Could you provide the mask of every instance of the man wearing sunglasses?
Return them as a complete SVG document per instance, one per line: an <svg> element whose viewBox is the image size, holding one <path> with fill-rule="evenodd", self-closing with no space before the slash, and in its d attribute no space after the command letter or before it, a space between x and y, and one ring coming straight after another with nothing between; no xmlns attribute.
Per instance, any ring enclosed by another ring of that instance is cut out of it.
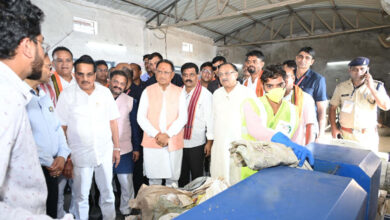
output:
<svg viewBox="0 0 390 220"><path fill-rule="evenodd" d="M219 88L222 86L222 85L219 79L218 78L218 72L219 66L226 63L226 58L222 56L217 56L213 58L212 62L212 66L214 73L213 77L215 78L214 80L209 83L208 87L207 87L210 92L213 93Z"/></svg>

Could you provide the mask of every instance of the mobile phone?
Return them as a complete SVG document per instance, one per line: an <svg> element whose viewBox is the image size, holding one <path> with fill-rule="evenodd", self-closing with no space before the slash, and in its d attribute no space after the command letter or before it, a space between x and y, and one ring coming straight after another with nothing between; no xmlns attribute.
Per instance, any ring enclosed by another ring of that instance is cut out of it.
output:
<svg viewBox="0 0 390 220"><path fill-rule="evenodd" d="M338 134L337 135L337 139L343 139L342 135L340 133Z"/></svg>
<svg viewBox="0 0 390 220"><path fill-rule="evenodd" d="M361 76L360 77L362 80L365 79L366 76L368 72L366 69L366 72Z"/></svg>

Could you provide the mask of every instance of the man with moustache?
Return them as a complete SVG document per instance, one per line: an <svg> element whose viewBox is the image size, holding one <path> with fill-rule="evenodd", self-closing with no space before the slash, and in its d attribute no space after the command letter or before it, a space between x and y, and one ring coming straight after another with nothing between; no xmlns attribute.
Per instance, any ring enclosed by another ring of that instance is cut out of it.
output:
<svg viewBox="0 0 390 220"><path fill-rule="evenodd" d="M211 149L211 162L210 167L211 177L216 178L222 177L228 182L230 182L230 155L229 150L231 142L241 139L241 103L246 99L250 97L256 98L254 92L237 82L238 74L237 67L231 63L227 63L219 65L218 77L223 87L216 90L213 96L214 139L213 145Z"/></svg>
<svg viewBox="0 0 390 220"><path fill-rule="evenodd" d="M119 116L118 108L112 95L109 89L94 82L96 77L96 67L92 58L87 55L83 55L74 63L76 84L70 86L61 93L57 105L57 112L60 119L68 141L69 146L72 151L70 164L73 165L73 198L76 205L76 218L81 220L88 219L89 208L88 199L93 176L95 173L95 181L98 187L100 194L100 199L99 203L102 213L104 219L115 219L115 209L114 205L115 199L112 187L112 162L117 167L120 161L120 150L117 119Z"/></svg>
<svg viewBox="0 0 390 220"><path fill-rule="evenodd" d="M96 61L96 82L101 84L102 85L106 87L108 87L108 67L107 63L103 60L100 60Z"/></svg>
<svg viewBox="0 0 390 220"><path fill-rule="evenodd" d="M57 116L54 112L54 106L48 95L38 86L42 83L47 83L49 80L51 75L50 71L51 61L46 53L44 60L41 78L37 80L25 79L25 81L31 88L31 92L33 96L31 100L26 107L35 141L38 150L39 158L46 181L48 191L48 195L46 203L46 213L53 218L57 218L58 188L58 180L57 178L63 171L66 159L70 153L60 122Z"/></svg>
<svg viewBox="0 0 390 220"><path fill-rule="evenodd" d="M73 55L71 51L67 48L62 46L59 46L54 49L52 53L53 62L52 63L55 69L54 73L51 77L51 85L54 89L56 94L57 99L57 101L59 96L63 89L67 88L70 85L75 84L75 82L74 78L72 74L73 66Z"/></svg>
<svg viewBox="0 0 390 220"><path fill-rule="evenodd" d="M136 85L133 81L133 72L131 63L130 65L126 63L119 63L115 68L116 70L120 70L124 72L128 76L128 80L127 84L123 93L127 94L139 103L143 89L141 86ZM133 175L133 181L134 185L135 195L139 192L138 191L142 184L147 184L147 179L144 175L143 168L143 151L142 147L139 151L139 158L135 163ZM133 135L137 135L141 140L142 136L142 130L137 128L138 132L139 133L133 133ZM138 104L134 107L138 109ZM139 127L138 123L137 126Z"/></svg>
<svg viewBox="0 0 390 220"><path fill-rule="evenodd" d="M51 77L50 81L46 86L54 89L54 96L51 92L50 94L52 98L55 108L57 103L59 95L62 91L71 85L76 84L74 77L72 73L73 69L73 55L71 51L67 47L59 46L54 49L52 53L52 65L55 70ZM72 177L71 175L72 171L72 167L70 163L70 156L66 161L64 171L61 176L58 177L58 187L59 185L58 193L58 205L57 216L61 217L65 215L64 204L64 191L67 184L72 188ZM69 212L74 213L74 204L72 198L70 204Z"/></svg>
<svg viewBox="0 0 390 220"><path fill-rule="evenodd" d="M124 91L124 93L132 97L138 101L139 101L142 93L142 87L137 85L134 83L133 82L133 71L130 64L124 63L120 63L116 65L115 70L119 70L125 72L128 77L128 81L126 87Z"/></svg>
<svg viewBox="0 0 390 220"><path fill-rule="evenodd" d="M137 120L144 132L142 144L144 148L144 162L145 172L151 185L161 185L164 178L167 186L177 187L177 182L180 176L181 165L184 145L183 132L183 128L187 121L187 111L185 97L185 93L182 89L172 84L171 81L174 76L174 66L172 62L168 60L160 60L157 64L157 68L155 76L158 83L156 83L146 88L142 94L138 112Z"/></svg>
<svg viewBox="0 0 390 220"><path fill-rule="evenodd" d="M200 82L203 87L207 88L209 84L213 79L213 67L211 62L206 62L202 64L200 68L201 76Z"/></svg>
<svg viewBox="0 0 390 220"><path fill-rule="evenodd" d="M378 153L379 138L377 130L377 107L385 111L390 110L390 99L386 92L383 83L372 79L369 66L370 59L363 57L357 57L348 64L350 79L337 85L331 100L330 103L329 118L331 126L333 138L341 138L357 142L362 146L366 147L376 153ZM340 125L341 126L337 126L336 121L336 108L341 108L338 116Z"/></svg>
<svg viewBox="0 0 390 220"><path fill-rule="evenodd" d="M206 88L202 86L198 78L198 68L196 64L192 63L185 63L181 68L183 81L185 85L184 89L186 94L186 101L188 112L188 119L184 129L184 144L183 155L180 179L179 180L179 186L182 187L198 177L203 176L203 171L204 159L210 155L211 148L213 140L213 128L212 95Z"/></svg>
<svg viewBox="0 0 390 220"><path fill-rule="evenodd" d="M261 79L260 79L263 72L264 61L265 57L264 55L261 51L255 50L246 54L246 62L245 60L246 69L250 75L250 77L246 79L243 83L243 85L251 89L255 93L257 97L261 97L264 93L262 84Z"/></svg>
<svg viewBox="0 0 390 220"><path fill-rule="evenodd" d="M315 140L314 133L314 129L316 125L317 121L316 117L315 106L313 98L296 85L294 85L295 80L295 76L294 72L296 68L295 60L288 60L283 63L283 69L286 73L286 81L285 79L286 87L286 91L285 95L283 99L293 104L297 107L298 114L300 118L300 122L296 132L294 136L292 137L292 141L301 145L306 145Z"/></svg>
<svg viewBox="0 0 390 220"><path fill-rule="evenodd" d="M0 144L2 152L0 156L0 211L2 219L52 219L46 215L46 206L47 190L45 180L39 160L37 150L25 106L29 103L32 97L30 89L23 81L26 77L37 80L41 77L44 54L48 47L41 33L41 24L44 15L42 11L28 0L16 0L12 1L2 1L0 5L0 46L0 89L2 96L0 96Z"/></svg>
<svg viewBox="0 0 390 220"><path fill-rule="evenodd" d="M164 58L162 56L160 53L156 52L153 53L149 55L149 69L152 74L153 74L145 83L144 88L153 84L157 82L155 74L157 70L157 63ZM177 74L174 74L173 79L172 77L171 83L179 87L181 87L183 86L183 82L181 77Z"/></svg>
<svg viewBox="0 0 390 220"><path fill-rule="evenodd" d="M109 88L115 100L119 110L120 116L118 120L119 141L120 149L120 162L118 166L113 168L113 173L116 174L121 189L120 204L120 213L125 216L130 215L131 209L128 204L130 199L134 197L133 177L134 163L139 159L140 140L137 121L137 101L123 92L128 80L126 73L122 71L116 70L110 76L110 84Z"/></svg>
<svg viewBox="0 0 390 220"><path fill-rule="evenodd" d="M218 70L219 66L227 62L225 57L221 56L217 56L212 59L213 72L213 81L210 82L207 88L212 93L213 93L219 88L222 86L220 81L218 78Z"/></svg>

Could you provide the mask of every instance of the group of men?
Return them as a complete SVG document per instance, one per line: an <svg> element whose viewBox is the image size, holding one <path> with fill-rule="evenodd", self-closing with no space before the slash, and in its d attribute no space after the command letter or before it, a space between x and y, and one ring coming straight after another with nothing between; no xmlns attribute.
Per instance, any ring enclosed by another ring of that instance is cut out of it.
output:
<svg viewBox="0 0 390 220"><path fill-rule="evenodd" d="M232 184L256 172L246 167L241 168L239 178L233 177L229 150L231 142L242 139L250 141L270 141L284 144L292 149L298 158L300 167L307 159L312 165L314 160L311 152L304 146L323 137L325 131L327 102L325 78L311 69L315 59L315 53L312 47L304 47L299 50L294 60L288 60L279 65L265 65L265 55L257 49L246 54L242 79L237 67L221 56L217 56L210 62L205 62L200 67L190 62L181 65L181 74L175 73L175 65L157 52L143 56L145 71L136 63L120 63L110 69L104 60L95 61L87 54L74 61L72 52L66 47L57 47L52 52L52 62L47 54L48 48L40 31L40 24L43 18L43 12L27 0L16 0L0 4L0 36L3 40L0 46L0 88L3 93L0 99L0 145L3 152L0 157L0 215L7 219L48 219L52 218L89 219L91 185L96 184L99 191L99 205L104 219L115 219L115 197L112 181L116 180L120 197L119 210L123 216L132 213L128 203L143 183L176 187L183 187L191 181L210 172L211 177L222 178ZM330 102L329 118L334 138L341 137L370 146L372 151L378 152L377 113L377 107L386 110L390 109L390 100L382 83L373 80L368 68L369 58L357 57L348 64L351 79L338 85ZM67 184L73 191L68 215L64 210L64 189Z"/></svg>

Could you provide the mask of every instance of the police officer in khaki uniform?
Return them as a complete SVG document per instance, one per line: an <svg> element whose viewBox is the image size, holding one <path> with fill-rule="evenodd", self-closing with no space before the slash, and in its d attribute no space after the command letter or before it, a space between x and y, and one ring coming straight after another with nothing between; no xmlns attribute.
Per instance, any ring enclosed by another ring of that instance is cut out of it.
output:
<svg viewBox="0 0 390 220"><path fill-rule="evenodd" d="M337 85L330 103L329 117L332 131L333 138L340 138L340 134L345 139L358 142L360 145L377 153L378 151L379 138L377 130L377 107L378 107L386 111L390 109L390 99L386 92L383 83L372 79L372 76L369 72L369 59L364 57L357 57L349 63L349 69L350 79ZM340 107L339 118L340 128L336 124L336 109Z"/></svg>

